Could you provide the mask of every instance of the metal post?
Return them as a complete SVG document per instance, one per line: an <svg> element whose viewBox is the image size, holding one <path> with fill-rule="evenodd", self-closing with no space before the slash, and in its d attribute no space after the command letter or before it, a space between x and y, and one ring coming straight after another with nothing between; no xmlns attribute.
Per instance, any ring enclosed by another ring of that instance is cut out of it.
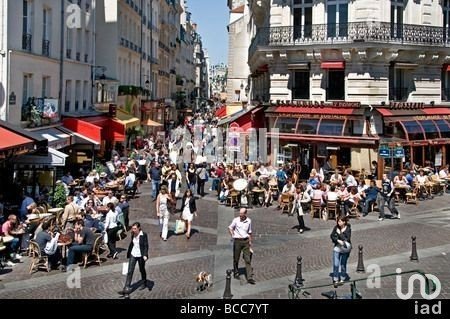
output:
<svg viewBox="0 0 450 319"><path fill-rule="evenodd" d="M363 261L363 246L361 245L359 245L358 248L359 249L358 256L357 272L358 273L365 273L365 269Z"/></svg>
<svg viewBox="0 0 450 319"><path fill-rule="evenodd" d="M231 293L231 277L232 271L233 270L229 269L227 270L226 271L226 284L223 296L223 299L232 299L233 295Z"/></svg>
<svg viewBox="0 0 450 319"><path fill-rule="evenodd" d="M297 270L296 277L294 281L294 286L297 287L302 287L304 279L302 277L302 258L303 257L299 256L297 258Z"/></svg>
<svg viewBox="0 0 450 319"><path fill-rule="evenodd" d="M419 261L417 252L416 243L416 237L414 236L411 237L412 241L412 252L410 257L410 261L413 261L417 262Z"/></svg>

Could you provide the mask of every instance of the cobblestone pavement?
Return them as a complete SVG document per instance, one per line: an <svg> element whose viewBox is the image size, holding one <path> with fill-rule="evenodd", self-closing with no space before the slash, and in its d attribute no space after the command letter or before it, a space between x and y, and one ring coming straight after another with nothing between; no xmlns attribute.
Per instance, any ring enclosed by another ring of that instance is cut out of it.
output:
<svg viewBox="0 0 450 319"><path fill-rule="evenodd" d="M225 285L225 271L232 266L232 249L227 228L233 217L238 215L238 211L218 204L212 193L197 202L199 217L193 221L194 234L189 241L184 235L176 235L171 231L167 242L162 241L159 236L159 227L155 211L155 203L151 201L149 184L143 184L137 198L131 201L130 221L140 221L150 236L150 259L146 265L152 290L136 290L131 294L132 299L151 298L165 299L180 298L222 298ZM442 286L440 298L450 298L450 272L448 268L450 260L450 195L446 194L414 205L399 204L402 219L378 221L378 213L374 212L364 218L351 220L354 249L349 260L349 270L352 279L363 278L371 273L355 274L358 253L357 245L364 245L364 265L376 264L380 266L383 274L394 273L398 267L405 271L416 269L435 275L441 280ZM232 292L235 298L288 298L288 286L295 279L297 255L303 257L302 267L305 286L330 285L330 280L332 246L329 237L334 222L305 217L305 222L311 230L299 235L297 231L297 219L283 214L274 207L249 209L249 217L254 221L254 254L252 262L255 272L256 285L248 285L243 274L240 281L232 279ZM72 274L62 273L58 271L28 273L30 262L29 257L24 257L21 263L0 270L0 298L71 298L82 299L105 298L119 298L118 291L123 288L122 263L126 262L125 251L130 238L117 243L120 251L118 261L104 258L101 266L93 264ZM381 279L379 289L368 289L364 281L357 281L357 287L364 298L398 298L395 291L396 281L395 275ZM205 292L198 292L194 276L201 271L208 271L214 275L214 286ZM417 236L419 263L409 262L411 251L411 236ZM310 297L323 299L321 292L335 289L331 286L309 289ZM348 284L336 289L340 296L346 295L350 290ZM139 272L136 267L134 279L136 288L139 284ZM180 217L178 213L171 216L170 226ZM404 274L403 282L405 288L408 274ZM245 265L241 262L242 272ZM416 296L420 297L416 288Z"/></svg>

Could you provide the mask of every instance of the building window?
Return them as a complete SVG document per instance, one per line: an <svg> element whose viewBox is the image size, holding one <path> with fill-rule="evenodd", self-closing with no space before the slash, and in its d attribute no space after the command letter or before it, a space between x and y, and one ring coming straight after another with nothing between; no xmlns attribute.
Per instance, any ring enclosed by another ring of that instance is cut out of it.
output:
<svg viewBox="0 0 450 319"><path fill-rule="evenodd" d="M42 79L42 91L41 96L44 98L48 98L51 96L50 93L51 84L50 79L52 79L48 76L44 76Z"/></svg>
<svg viewBox="0 0 450 319"><path fill-rule="evenodd" d="M312 34L312 0L295 0L294 3L294 19L293 23L294 27L294 39L296 40L298 39L311 38Z"/></svg>
<svg viewBox="0 0 450 319"><path fill-rule="evenodd" d="M404 4L404 0L391 0L391 37L396 38L403 38L403 24Z"/></svg>
<svg viewBox="0 0 450 319"><path fill-rule="evenodd" d="M328 83L326 92L327 96L326 99L329 100L345 100L345 71L343 70L334 70L330 69L328 70L327 85Z"/></svg>
<svg viewBox="0 0 450 319"><path fill-rule="evenodd" d="M21 121L26 121L29 119L30 111L30 99L32 95L32 74L24 74L23 77L22 99L22 104Z"/></svg>
<svg viewBox="0 0 450 319"><path fill-rule="evenodd" d="M69 28L67 29L66 40L66 57L67 59L71 59L72 58L73 34L73 30Z"/></svg>
<svg viewBox="0 0 450 319"><path fill-rule="evenodd" d="M443 3L443 19L444 37L444 41L448 42L450 35L450 0L444 0Z"/></svg>
<svg viewBox="0 0 450 319"><path fill-rule="evenodd" d="M42 50L42 55L46 56L50 56L50 45L51 33L50 35L51 29L51 16L52 18L51 10L47 8L44 8L43 13L43 29Z"/></svg>
<svg viewBox="0 0 450 319"><path fill-rule="evenodd" d="M66 80L65 91L65 104L64 111L66 112L70 112L71 101L72 85L71 80Z"/></svg>
<svg viewBox="0 0 450 319"><path fill-rule="evenodd" d="M295 99L309 99L310 95L310 74L309 70L305 70L303 71L295 71L294 74L294 80L292 94L292 98Z"/></svg>
<svg viewBox="0 0 450 319"><path fill-rule="evenodd" d="M84 81L83 88L83 110L86 110L87 108L87 101L86 99L90 96L89 87L89 83L88 81Z"/></svg>
<svg viewBox="0 0 450 319"><path fill-rule="evenodd" d="M278 128L279 129L279 133L288 133L295 134L298 120L298 118L290 118L278 117L278 118L274 126L274 128Z"/></svg>
<svg viewBox="0 0 450 319"><path fill-rule="evenodd" d="M389 100L394 101L406 101L408 97L408 88L406 84L406 75L407 69L395 68L395 64L391 64L389 71Z"/></svg>
<svg viewBox="0 0 450 319"><path fill-rule="evenodd" d="M30 0L23 0L23 18L22 45L22 49L31 52L32 48L32 28L33 12L32 1Z"/></svg>
<svg viewBox="0 0 450 319"><path fill-rule="evenodd" d="M79 109L79 101L82 100L81 91L81 81L77 80L75 83L75 111L77 112Z"/></svg>
<svg viewBox="0 0 450 319"><path fill-rule="evenodd" d="M88 30L86 30L85 33L85 45L84 62L87 63L88 63L89 56L90 52L90 45L91 47L90 38L90 34Z"/></svg>
<svg viewBox="0 0 450 319"><path fill-rule="evenodd" d="M328 38L346 37L348 33L348 0L334 0L332 1L327 1L327 32Z"/></svg>

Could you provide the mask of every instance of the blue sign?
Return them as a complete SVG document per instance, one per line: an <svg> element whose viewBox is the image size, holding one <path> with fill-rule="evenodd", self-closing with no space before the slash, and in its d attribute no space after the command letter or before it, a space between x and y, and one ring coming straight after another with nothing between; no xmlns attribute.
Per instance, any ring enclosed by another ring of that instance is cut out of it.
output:
<svg viewBox="0 0 450 319"><path fill-rule="evenodd" d="M389 158L390 156L390 149L388 148L380 148L379 151L379 156Z"/></svg>
<svg viewBox="0 0 450 319"><path fill-rule="evenodd" d="M398 147L394 149L394 157L397 158L401 158L405 157L405 153L403 148L402 147Z"/></svg>

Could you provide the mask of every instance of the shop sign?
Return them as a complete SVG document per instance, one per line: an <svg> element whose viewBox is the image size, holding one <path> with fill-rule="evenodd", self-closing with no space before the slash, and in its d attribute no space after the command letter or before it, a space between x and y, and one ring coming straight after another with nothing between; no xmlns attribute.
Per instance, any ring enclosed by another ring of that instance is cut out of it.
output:
<svg viewBox="0 0 450 319"><path fill-rule="evenodd" d="M284 113L276 113L275 116L285 117L296 118L315 119L337 119L344 120L348 118L348 117L344 115L332 114L302 114Z"/></svg>
<svg viewBox="0 0 450 319"><path fill-rule="evenodd" d="M380 148L379 151L379 156L382 157L389 158L390 156L390 149L388 148Z"/></svg>
<svg viewBox="0 0 450 319"><path fill-rule="evenodd" d="M423 109L425 104L422 102L390 102L389 107L391 109Z"/></svg>
<svg viewBox="0 0 450 319"><path fill-rule="evenodd" d="M401 158L405 157L405 153L403 148L402 147L398 147L394 149L394 157L397 158Z"/></svg>
<svg viewBox="0 0 450 319"><path fill-rule="evenodd" d="M431 120L450 119L450 115L426 115L424 116L414 116L413 119L416 120Z"/></svg>
<svg viewBox="0 0 450 319"><path fill-rule="evenodd" d="M329 103L325 103L324 101L295 101L294 104L295 106L312 107L320 107L349 108L360 108L361 104L360 102L353 102L337 101Z"/></svg>

